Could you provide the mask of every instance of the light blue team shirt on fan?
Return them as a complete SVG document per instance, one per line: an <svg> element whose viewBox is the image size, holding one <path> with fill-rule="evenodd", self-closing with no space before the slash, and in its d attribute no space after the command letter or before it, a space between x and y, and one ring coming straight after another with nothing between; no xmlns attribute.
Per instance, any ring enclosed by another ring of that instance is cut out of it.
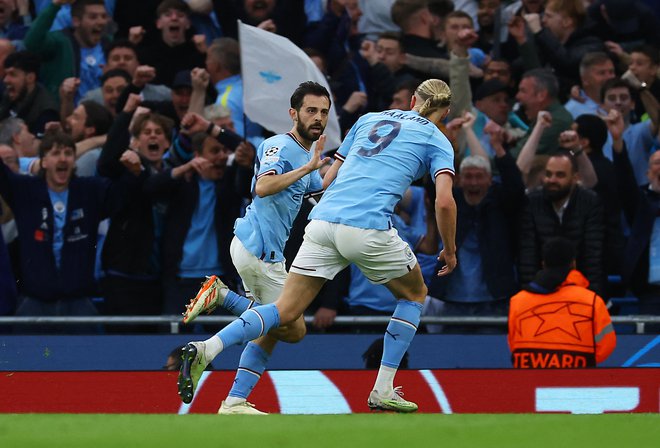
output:
<svg viewBox="0 0 660 448"><path fill-rule="evenodd" d="M303 197L322 192L322 180L317 169L276 194L261 198L254 194L256 182L259 178L269 175L280 175L294 170L308 163L313 155L290 133L273 136L266 140L258 147L255 165L255 176L252 182L253 200L246 210L245 217L238 219L235 224L234 233L249 252L267 262L279 262L284 260L283 251L293 223L301 207Z"/></svg>
<svg viewBox="0 0 660 448"><path fill-rule="evenodd" d="M191 219L190 225L183 244L183 251L179 267L179 276L183 278L203 278L209 271L220 275L224 272L220 259L215 219L216 213L216 204L219 199L216 194L216 182L197 177L199 192L198 200Z"/></svg>
<svg viewBox="0 0 660 448"><path fill-rule="evenodd" d="M441 173L454 174L453 150L449 141L434 124L413 111L388 110L383 112L366 114L360 118L350 131L335 155L343 163L336 178L311 213L310 218L367 229L386 230L392 227L391 217L395 206L413 181L422 177L426 172L430 172L434 180Z"/></svg>

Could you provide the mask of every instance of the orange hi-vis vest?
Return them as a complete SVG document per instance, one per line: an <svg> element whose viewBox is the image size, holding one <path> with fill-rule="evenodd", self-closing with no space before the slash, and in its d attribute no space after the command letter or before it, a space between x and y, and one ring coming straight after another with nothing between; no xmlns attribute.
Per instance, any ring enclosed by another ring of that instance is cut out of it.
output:
<svg viewBox="0 0 660 448"><path fill-rule="evenodd" d="M508 343L512 354L512 363L515 368L575 368L594 367L608 357L616 347L616 338L609 313L602 298L586 288L590 282L578 271L572 270L557 291L548 294L544 294L522 291L512 297L510 302Z"/></svg>

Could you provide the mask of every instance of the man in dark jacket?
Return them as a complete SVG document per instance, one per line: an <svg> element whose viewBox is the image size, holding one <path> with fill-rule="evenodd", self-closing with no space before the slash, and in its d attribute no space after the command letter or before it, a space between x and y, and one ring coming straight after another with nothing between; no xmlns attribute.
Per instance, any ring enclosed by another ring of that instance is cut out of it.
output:
<svg viewBox="0 0 660 448"><path fill-rule="evenodd" d="M519 49L525 68L530 69L548 65L552 68L559 81L562 102L566 100L569 89L580 82L579 65L584 55L590 52L601 51L605 49L603 42L598 38L587 33L584 28L586 14L581 2L567 2L556 0L550 0L546 5L542 20L540 14L528 14L524 16L524 20L534 37L533 40L528 40L523 28L520 32L521 18L514 22L518 26L510 28L518 38Z"/></svg>
<svg viewBox="0 0 660 448"><path fill-rule="evenodd" d="M37 82L39 69L39 62L36 56L28 52L19 52L9 55L4 62L5 74L3 80L5 84L5 90L0 103L0 121L12 116L22 119L28 127L31 133L35 135L42 135L46 123L50 121L59 121L59 111L56 103L46 88Z"/></svg>
<svg viewBox="0 0 660 448"><path fill-rule="evenodd" d="M577 161L567 150L551 156L546 163L542 189L529 194L528 203L523 212L521 220L519 268L519 279L521 283L529 283L541 267L541 248L551 237L562 236L574 242L577 252L577 269L585 275L590 283L590 288L601 295L604 288L604 280L603 258L605 230L603 206L597 195L592 191L583 188L578 185Z"/></svg>
<svg viewBox="0 0 660 448"><path fill-rule="evenodd" d="M656 151L650 156L647 176L649 181L648 185L638 187L622 136L624 128L623 118L618 111L611 111L607 118L608 127L613 139L613 161L625 216L631 228L630 236L623 255L622 272L623 281L640 300L640 314L660 315L660 256L657 251L660 246L660 151ZM646 326L647 332L660 332L660 325Z"/></svg>
<svg viewBox="0 0 660 448"><path fill-rule="evenodd" d="M168 206L163 233L163 246L162 250L164 297L163 314L179 314L182 308L196 293L207 272L220 272L222 281L235 288L237 273L231 261L229 250L233 233L234 222L239 216L244 198L250 197L250 189L253 172L252 161L228 163L230 150L216 139L222 130L217 126L213 126L199 115L191 114L193 126L188 128L195 157L187 163L151 176L145 183L145 191L155 199L168 199ZM182 124L188 125L185 116Z"/></svg>
<svg viewBox="0 0 660 448"><path fill-rule="evenodd" d="M494 161L502 180L501 184L492 182L490 160L480 156L465 157L460 166L458 187L453 192L457 207L457 228L456 241L458 257L461 261L452 275L444 277L434 276L429 286L429 296L445 301L443 315L473 316L478 315L507 315L508 299L519 290L515 275L515 250L516 220L525 201L525 190L521 175L512 156L504 150L500 141L493 144L496 154ZM444 327L443 332L492 332L497 330L490 327L451 326Z"/></svg>
<svg viewBox="0 0 660 448"><path fill-rule="evenodd" d="M113 216L102 251L102 262L105 275L102 282L102 292L105 299L102 312L111 315L144 315L161 314L162 296L159 253L161 231L166 207L165 203L152 200L142 189L143 181L164 169L163 154L170 147L173 122L162 115L151 112L134 117L134 113L141 101L139 95L130 94L122 112L118 114L111 128L98 160L98 173L110 179L118 179L130 172L141 175L124 207ZM133 150L128 148L132 136L134 141ZM132 164L125 164L125 160L132 160Z"/></svg>
<svg viewBox="0 0 660 448"><path fill-rule="evenodd" d="M40 144L41 176L30 176L14 174L4 164L0 164L0 193L7 201L14 213L19 235L21 277L23 282L16 315L39 316L79 316L96 314L96 309L90 298L95 292L94 270L96 253L97 229L100 221L119 209L126 193L127 184L123 181L112 183L105 179L94 177L79 178L74 175L75 157L75 145L71 137L60 131L46 133ZM45 331L46 327L40 326L39 331Z"/></svg>

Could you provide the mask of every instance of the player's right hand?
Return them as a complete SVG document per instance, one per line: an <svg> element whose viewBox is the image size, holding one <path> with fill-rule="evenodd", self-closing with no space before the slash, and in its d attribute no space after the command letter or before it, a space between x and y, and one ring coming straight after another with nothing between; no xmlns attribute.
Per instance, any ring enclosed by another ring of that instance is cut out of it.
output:
<svg viewBox="0 0 660 448"><path fill-rule="evenodd" d="M447 275L452 272L455 268L457 264L457 260L456 253L449 254L443 249L440 253L438 257L438 261L444 261L445 265L438 271L437 276L443 276Z"/></svg>

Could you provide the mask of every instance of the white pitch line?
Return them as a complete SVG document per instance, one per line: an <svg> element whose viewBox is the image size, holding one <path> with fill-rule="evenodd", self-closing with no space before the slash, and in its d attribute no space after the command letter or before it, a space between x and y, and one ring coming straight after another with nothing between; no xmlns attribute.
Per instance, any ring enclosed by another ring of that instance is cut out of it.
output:
<svg viewBox="0 0 660 448"><path fill-rule="evenodd" d="M426 381L433 393L438 403L443 414L452 414L453 412L449 403L449 401L443 390L441 385L433 374L430 370L420 370L419 372Z"/></svg>

